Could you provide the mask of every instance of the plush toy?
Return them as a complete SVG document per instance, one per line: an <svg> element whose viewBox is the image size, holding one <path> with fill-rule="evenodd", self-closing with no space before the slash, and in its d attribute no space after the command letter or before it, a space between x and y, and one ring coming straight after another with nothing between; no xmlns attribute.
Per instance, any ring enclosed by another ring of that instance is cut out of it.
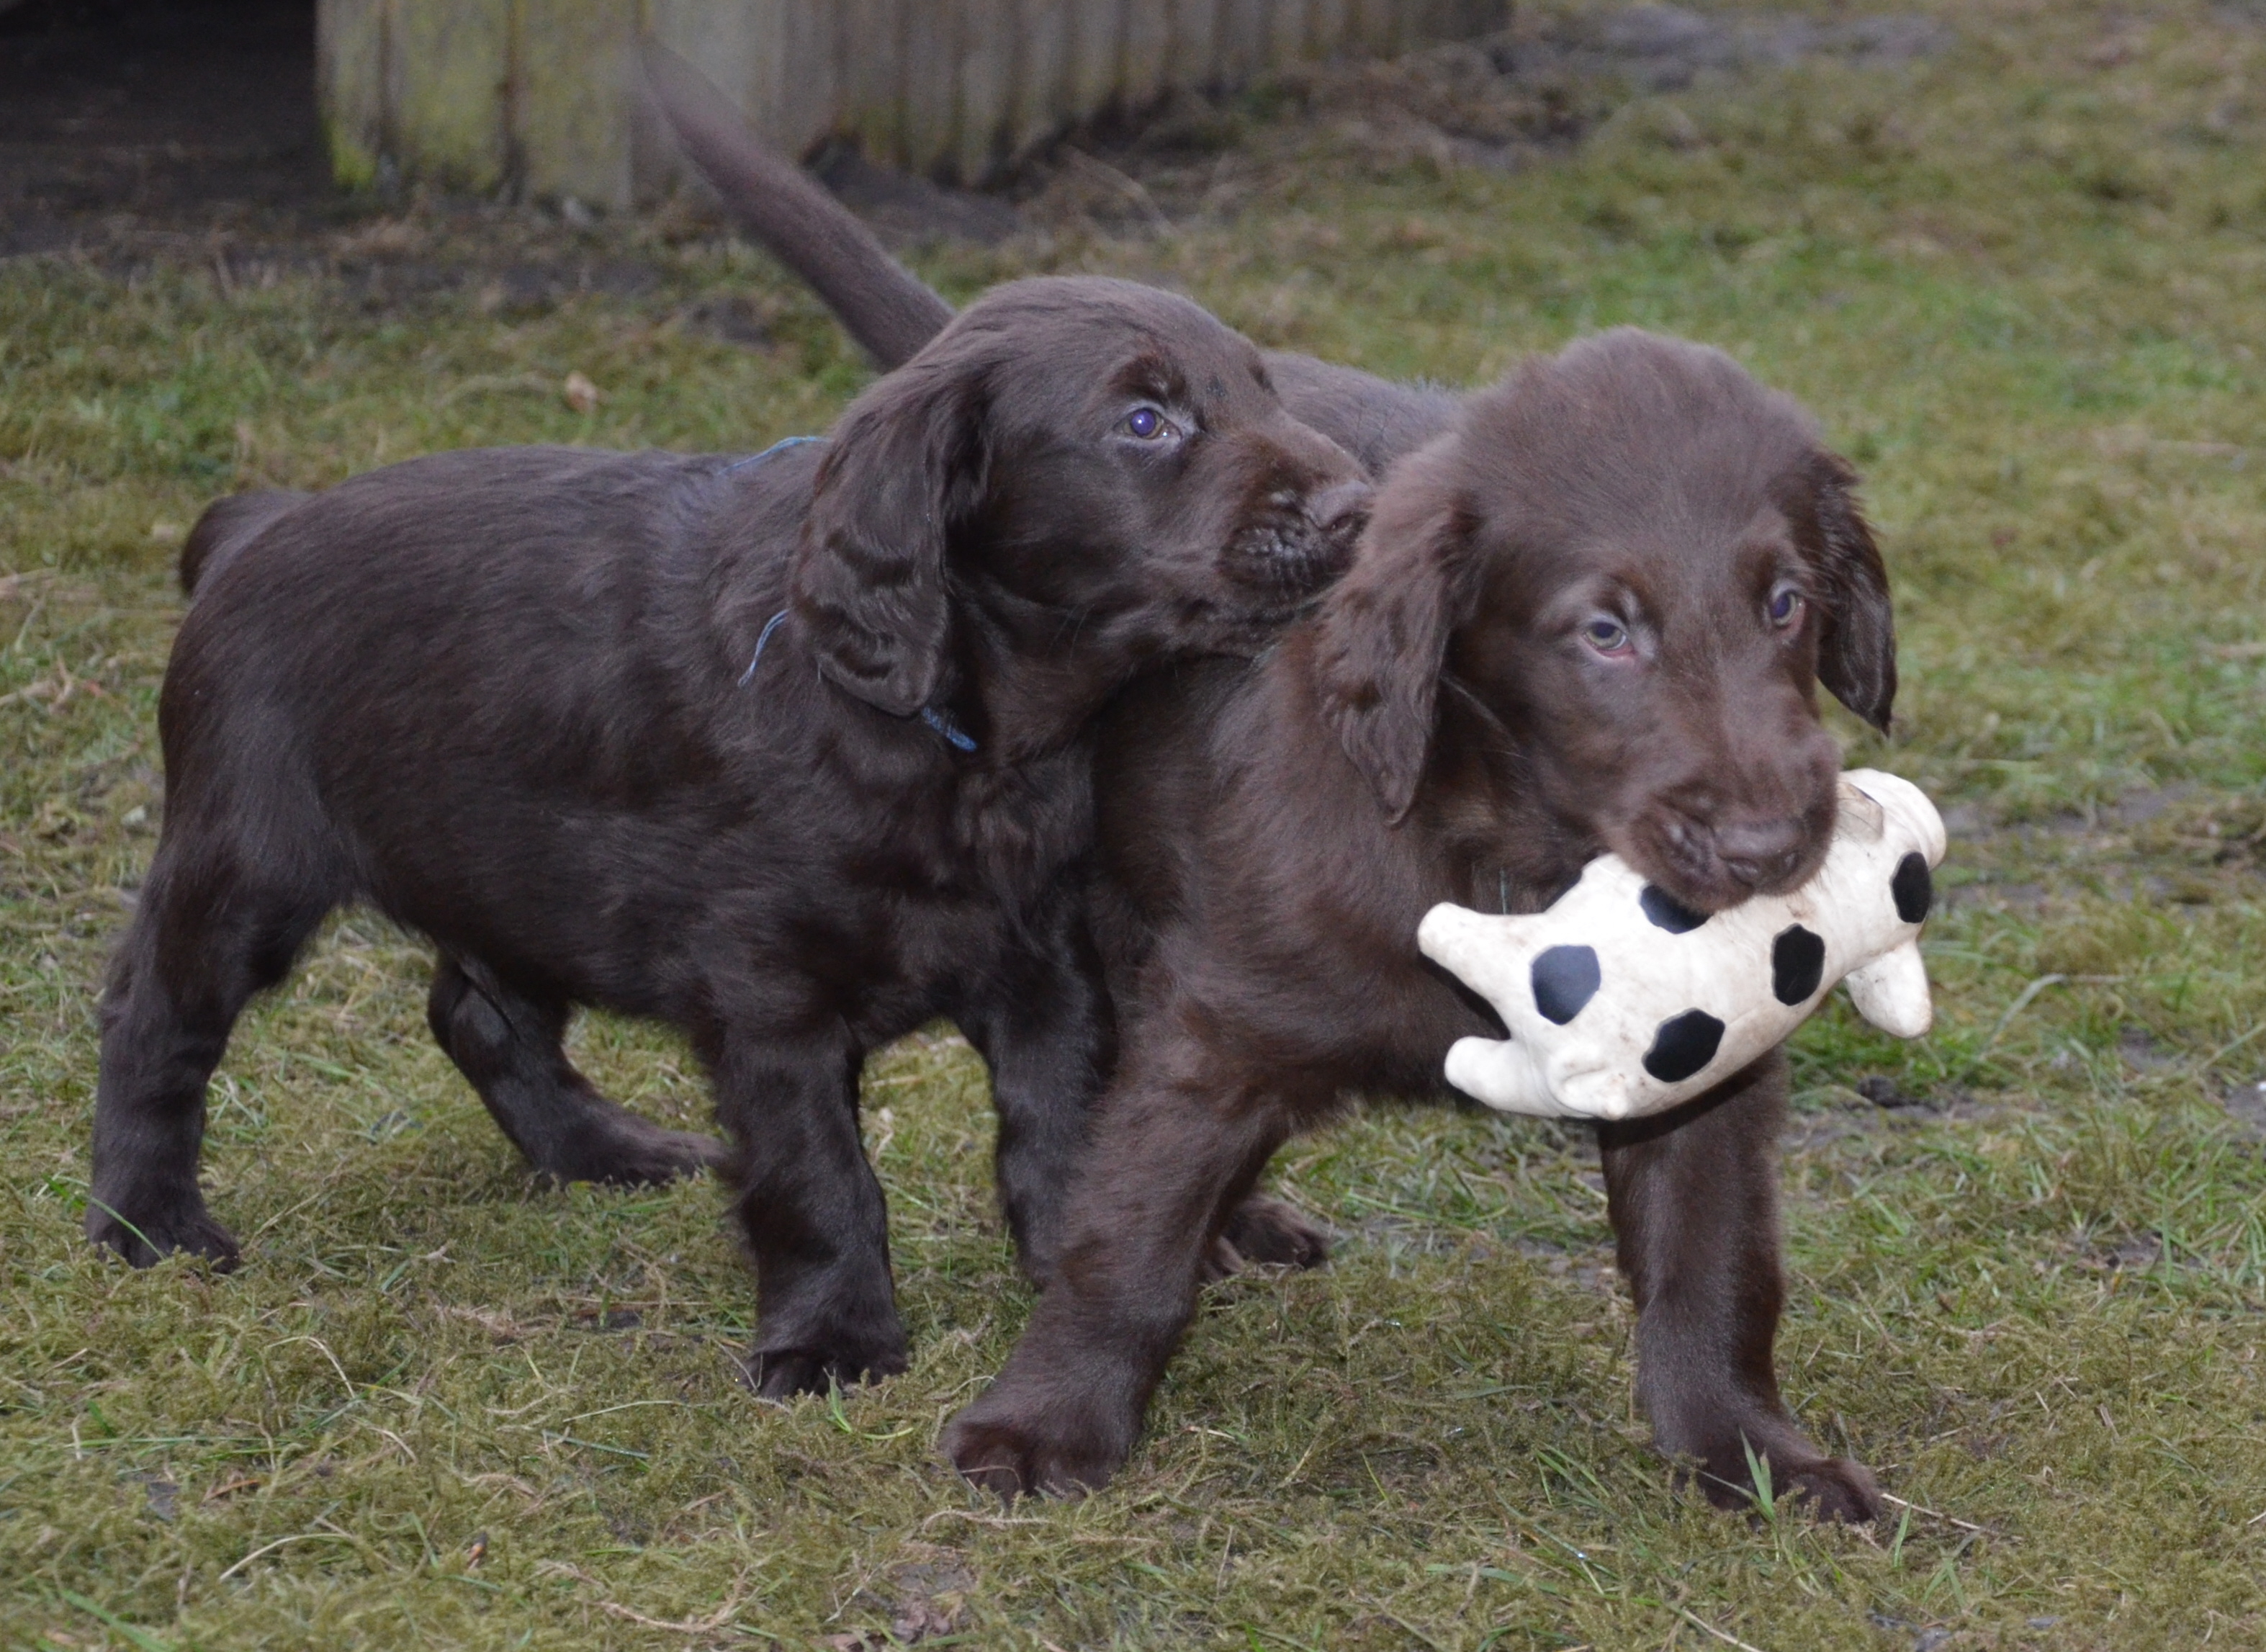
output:
<svg viewBox="0 0 2266 1652"><path fill-rule="evenodd" d="M1619 1119L1663 1111L1707 1090L1784 1040L1845 977L1855 1006L1868 1021L1902 1038L1923 1034L1933 1021L1928 984L1917 942L1947 840L1939 812L1914 785L1882 771L1853 771L1842 776L1837 835L1819 871L1800 888L1706 916L1681 907L1615 855L1600 857L1548 910L1531 916L1490 916L1444 903L1429 912L1417 932L1420 947L1494 1005L1513 1035L1509 1042L1465 1037L1449 1049L1444 1074L1456 1086L1498 1110L1541 1116Z"/></svg>

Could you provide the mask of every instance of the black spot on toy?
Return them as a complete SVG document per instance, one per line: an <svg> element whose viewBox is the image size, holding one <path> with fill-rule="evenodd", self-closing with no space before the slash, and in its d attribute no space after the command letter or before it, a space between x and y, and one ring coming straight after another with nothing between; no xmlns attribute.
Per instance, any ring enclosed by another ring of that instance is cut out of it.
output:
<svg viewBox="0 0 2266 1652"><path fill-rule="evenodd" d="M1802 1003L1816 991L1822 979L1826 947L1823 938L1797 923L1780 932L1773 939L1772 954L1773 994L1780 1003L1791 1006Z"/></svg>
<svg viewBox="0 0 2266 1652"><path fill-rule="evenodd" d="M1530 970L1532 993L1538 1012L1553 1024L1562 1025L1571 1021L1596 993L1601 983L1601 971L1596 950L1587 946L1561 945L1546 949L1535 957Z"/></svg>
<svg viewBox="0 0 2266 1652"><path fill-rule="evenodd" d="M1899 918L1909 925L1921 923L1932 908L1933 888L1931 868L1924 856L1917 852L1907 853L1899 862L1891 880L1891 888Z"/></svg>
<svg viewBox="0 0 2266 1652"><path fill-rule="evenodd" d="M1682 934L1698 928L1707 921L1707 914L1696 912L1677 902L1656 885L1648 883L1640 894L1640 904L1646 916L1653 925L1671 933Z"/></svg>
<svg viewBox="0 0 2266 1652"><path fill-rule="evenodd" d="M1723 1021L1695 1008L1659 1024L1653 1044L1641 1060L1646 1071L1662 1083L1678 1083L1698 1073L1714 1057L1726 1028Z"/></svg>

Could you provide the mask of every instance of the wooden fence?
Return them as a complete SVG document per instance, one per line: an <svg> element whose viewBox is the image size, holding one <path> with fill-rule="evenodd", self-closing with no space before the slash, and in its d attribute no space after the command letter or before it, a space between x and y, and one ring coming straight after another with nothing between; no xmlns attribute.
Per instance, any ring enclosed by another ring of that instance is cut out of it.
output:
<svg viewBox="0 0 2266 1652"><path fill-rule="evenodd" d="M363 185L386 166L483 190L514 183L534 194L618 207L664 192L679 165L636 91L632 46L647 31L701 67L771 141L797 154L835 135L857 137L872 157L911 170L972 181L1073 123L1114 108L1140 108L1174 87L1232 88L1262 70L1305 59L1391 54L1424 43L1483 33L1507 23L1509 0L318 0L318 80L334 165L342 181Z"/></svg>

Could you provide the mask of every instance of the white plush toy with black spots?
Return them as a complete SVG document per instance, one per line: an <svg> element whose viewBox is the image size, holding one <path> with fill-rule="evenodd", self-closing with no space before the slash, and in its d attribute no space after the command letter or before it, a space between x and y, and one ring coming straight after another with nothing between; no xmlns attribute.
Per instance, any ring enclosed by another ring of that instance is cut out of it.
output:
<svg viewBox="0 0 2266 1652"><path fill-rule="evenodd" d="M1711 916L1683 909L1616 855L1591 861L1572 889L1539 915L1495 917L1444 903L1427 914L1417 932L1420 947L1493 1004L1513 1035L1509 1042L1465 1037L1449 1049L1444 1074L1451 1084L1496 1109L1539 1116L1620 1119L1661 1112L1713 1087L1787 1038L1842 979L1866 1020L1898 1037L1919 1037L1933 1022L1928 984L1917 942L1947 840L1940 814L1918 787L1894 775L1860 769L1842 776L1837 834L1819 872L1791 894L1758 896Z"/></svg>

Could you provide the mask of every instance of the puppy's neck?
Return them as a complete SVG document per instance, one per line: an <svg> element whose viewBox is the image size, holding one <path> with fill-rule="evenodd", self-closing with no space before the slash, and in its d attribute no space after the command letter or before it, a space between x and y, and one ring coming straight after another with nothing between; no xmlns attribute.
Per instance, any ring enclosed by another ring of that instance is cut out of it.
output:
<svg viewBox="0 0 2266 1652"><path fill-rule="evenodd" d="M986 752L1001 764L1027 761L1055 752L1079 738L1109 699L1149 662L1145 657L1127 658L1123 642L1085 618L995 597L989 601L974 596L964 603L957 665L961 694L977 703L986 732Z"/></svg>
<svg viewBox="0 0 2266 1652"><path fill-rule="evenodd" d="M1442 674L1433 740L1410 815L1427 823L1459 888L1458 903L1490 912L1532 912L1545 909L1577 879L1583 866L1604 848L1592 836L1551 808L1526 742L1449 673Z"/></svg>

